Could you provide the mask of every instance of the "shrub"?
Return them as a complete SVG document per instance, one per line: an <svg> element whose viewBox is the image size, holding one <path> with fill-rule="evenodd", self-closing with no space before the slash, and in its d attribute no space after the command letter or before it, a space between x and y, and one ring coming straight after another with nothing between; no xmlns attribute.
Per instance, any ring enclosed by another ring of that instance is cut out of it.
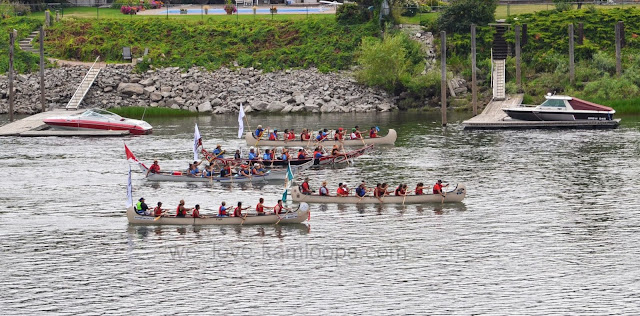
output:
<svg viewBox="0 0 640 316"><path fill-rule="evenodd" d="M597 99L617 99L623 96L627 98L638 96L639 88L635 84L625 77L619 78L612 78L606 73L605 76L598 80L586 84L583 93Z"/></svg>
<svg viewBox="0 0 640 316"><path fill-rule="evenodd" d="M556 11L561 12L565 11L569 11L573 9L572 4L570 1L566 0L554 0Z"/></svg>
<svg viewBox="0 0 640 316"><path fill-rule="evenodd" d="M404 16L411 17L415 16L418 12L419 11L419 7L418 4L412 1L407 1L404 7L403 8L401 15Z"/></svg>
<svg viewBox="0 0 640 316"><path fill-rule="evenodd" d="M363 23L369 20L369 13L364 6L360 6L356 4L352 3L346 3L337 7L336 14L336 19L339 23L344 24L356 24Z"/></svg>
<svg viewBox="0 0 640 316"><path fill-rule="evenodd" d="M479 26L487 25L489 23L494 22L495 18L494 16L497 5L497 0L452 0L449 5L443 9L441 14L438 18L438 24L442 30L452 33L469 33L471 24L475 24Z"/></svg>

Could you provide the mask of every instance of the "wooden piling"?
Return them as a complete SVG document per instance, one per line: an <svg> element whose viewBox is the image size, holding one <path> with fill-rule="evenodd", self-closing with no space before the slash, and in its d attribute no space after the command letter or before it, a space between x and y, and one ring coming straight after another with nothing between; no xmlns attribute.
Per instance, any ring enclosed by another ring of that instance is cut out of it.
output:
<svg viewBox="0 0 640 316"><path fill-rule="evenodd" d="M515 25L514 31L515 33L515 46L516 68L516 83L518 91L518 92L522 91L521 74L521 60L520 29L520 25Z"/></svg>
<svg viewBox="0 0 640 316"><path fill-rule="evenodd" d="M472 23L471 28L471 53L472 75L472 107L474 116L478 114L477 97L477 92L476 69L477 68L476 61L476 25Z"/></svg>
<svg viewBox="0 0 640 316"><path fill-rule="evenodd" d="M446 92L447 88L446 67L446 32L441 30L441 104L442 122L442 126L446 126L447 122L447 117L446 113L447 105Z"/></svg>
<svg viewBox="0 0 640 316"><path fill-rule="evenodd" d="M525 23L523 24L522 25L522 30L521 47L522 47L526 45L528 40L528 33L527 24Z"/></svg>
<svg viewBox="0 0 640 316"><path fill-rule="evenodd" d="M573 24L569 24L568 28L569 44L569 71L570 83L574 85L575 77L575 73L574 52L574 26Z"/></svg>
<svg viewBox="0 0 640 316"><path fill-rule="evenodd" d="M45 11L45 22L46 26L51 27L52 25L52 23L50 11Z"/></svg>
<svg viewBox="0 0 640 316"><path fill-rule="evenodd" d="M14 119L14 91L13 87L14 75L14 45L16 36L15 31L11 31L9 35L10 44L9 49L9 68L8 72L9 100L9 118L12 123Z"/></svg>
<svg viewBox="0 0 640 316"><path fill-rule="evenodd" d="M578 22L577 39L577 44L579 45L583 45L584 33L584 25L581 21L579 24Z"/></svg>
<svg viewBox="0 0 640 316"><path fill-rule="evenodd" d="M45 69L44 62L44 39L43 41L44 35L44 27L40 25L39 34L39 39L40 67L40 87L41 93L40 98L42 110L42 112L46 112L45 95L45 86L44 67Z"/></svg>
<svg viewBox="0 0 640 316"><path fill-rule="evenodd" d="M621 21L616 22L621 26L619 26L621 43L621 48L623 48L626 46L625 29L624 23L625 22Z"/></svg>
<svg viewBox="0 0 640 316"><path fill-rule="evenodd" d="M621 70L622 72L621 65L621 37L620 24L616 22L615 29L615 45L616 65L616 74L619 78L621 75Z"/></svg>

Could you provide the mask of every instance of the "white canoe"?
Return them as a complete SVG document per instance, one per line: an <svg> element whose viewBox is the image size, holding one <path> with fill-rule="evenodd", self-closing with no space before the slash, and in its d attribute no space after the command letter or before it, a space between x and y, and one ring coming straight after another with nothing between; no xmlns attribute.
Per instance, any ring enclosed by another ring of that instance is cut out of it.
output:
<svg viewBox="0 0 640 316"><path fill-rule="evenodd" d="M272 181L284 181L286 176L287 169L280 168L278 169L268 169L265 175L253 175L249 177L237 175L237 174L232 177L222 177L216 176L209 178L210 177L193 176L189 175L185 172L174 171L170 172L150 173L145 177L149 181L159 181L182 182L207 182L226 183L230 184L235 183L263 182ZM313 166L313 161L310 161L304 164L295 166L291 166L292 172L294 176L300 171L308 169L309 167ZM146 174L148 169L140 163L138 165L143 173Z"/></svg>
<svg viewBox="0 0 640 316"><path fill-rule="evenodd" d="M345 197L335 196L306 195L301 193L299 187L295 186L291 189L292 199L297 202L318 203L356 204L402 204L404 199L404 204L440 203L445 202L461 202L466 195L466 188L464 184L458 184L453 190L446 192L446 196L443 201L442 196L429 193L430 194L416 195L407 195L406 199L402 196L386 196L380 200L379 199L368 194L368 195L362 198L355 196L349 196Z"/></svg>
<svg viewBox="0 0 640 316"><path fill-rule="evenodd" d="M262 139L259 140L254 137L252 132L247 132L245 135L245 140L249 146L265 146L276 147L280 146L295 147L314 147L318 145L329 146L344 144L344 146L360 146L372 144L381 145L393 145L397 138L397 132L393 129L389 129L388 134L383 137L358 139L348 139L341 142L330 139L320 142L316 142L313 138L311 141L293 140L289 141L279 140L267 140L268 135L264 135Z"/></svg>
<svg viewBox="0 0 640 316"><path fill-rule="evenodd" d="M166 225L238 225L281 224L295 224L310 220L310 212L308 203L301 203L297 210L278 215L273 214L261 216L253 215L255 216L248 215L243 221L242 217L217 217L200 218L186 217L182 218L172 217L161 217L157 219L152 216L147 216L136 214L132 207L128 208L126 212L128 221L131 224Z"/></svg>

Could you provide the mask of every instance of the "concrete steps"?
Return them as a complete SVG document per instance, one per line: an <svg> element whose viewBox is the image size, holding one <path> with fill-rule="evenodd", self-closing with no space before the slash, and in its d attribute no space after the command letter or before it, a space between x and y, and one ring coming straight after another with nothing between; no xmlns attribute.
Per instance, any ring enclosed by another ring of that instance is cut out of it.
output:
<svg viewBox="0 0 640 316"><path fill-rule="evenodd" d="M39 53L39 50L34 48L32 45L33 40L39 35L39 31L34 31L26 38L18 42L18 45L21 50L34 53Z"/></svg>

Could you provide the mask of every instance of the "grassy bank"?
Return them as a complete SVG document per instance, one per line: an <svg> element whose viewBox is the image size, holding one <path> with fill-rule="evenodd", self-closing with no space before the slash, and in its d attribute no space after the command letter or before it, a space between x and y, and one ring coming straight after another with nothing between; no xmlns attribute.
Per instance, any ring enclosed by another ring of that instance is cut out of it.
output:
<svg viewBox="0 0 640 316"><path fill-rule="evenodd" d="M145 48L149 48L149 56L154 66L177 66L185 68L197 66L213 69L236 62L240 66L271 70L301 67L316 67L323 71L342 69L349 67L353 63L354 54L360 43L361 37L377 35L379 30L375 23L355 25L340 25L333 19L275 20L263 20L231 21L212 18L202 21L149 19L104 19L97 20L79 19L67 19L49 29L45 43L45 47L49 54L64 59L90 61L99 55L108 62L121 62L122 47L128 46L132 48L134 56L141 56Z"/></svg>
<svg viewBox="0 0 640 316"><path fill-rule="evenodd" d="M191 112L187 110L173 109L169 108L147 107L123 107L121 108L112 108L108 110L112 112L124 117L132 118L137 119L144 117L183 117L196 116L199 114L196 112Z"/></svg>

